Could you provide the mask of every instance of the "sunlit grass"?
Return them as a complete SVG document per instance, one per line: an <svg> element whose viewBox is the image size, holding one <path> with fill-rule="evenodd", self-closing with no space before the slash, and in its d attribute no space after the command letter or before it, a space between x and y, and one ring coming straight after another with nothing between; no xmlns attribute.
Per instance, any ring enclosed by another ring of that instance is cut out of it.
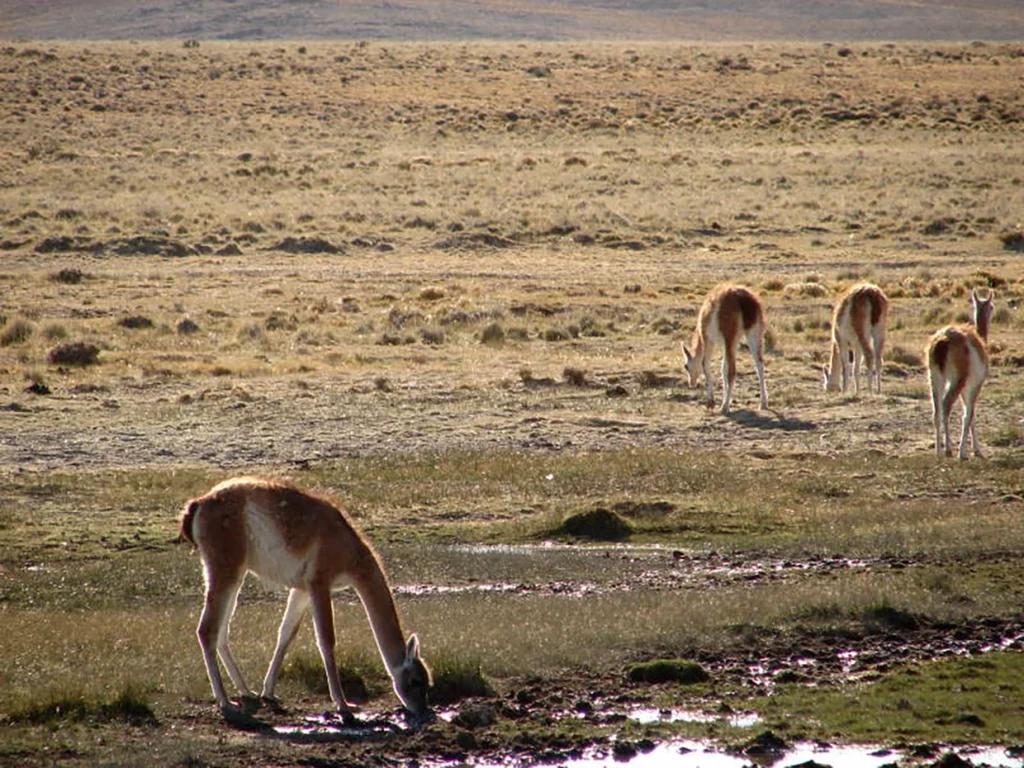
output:
<svg viewBox="0 0 1024 768"><path fill-rule="evenodd" d="M837 739L863 743L930 740L940 731L944 742L956 744L1018 744L1024 737L1024 727L1019 716L1017 693L1024 684L1024 658L1018 653L994 653L977 658L955 658L905 666L875 682L845 685L838 689L800 686L783 686L775 695L750 702L761 714L767 724L786 733L797 722L801 738Z"/></svg>

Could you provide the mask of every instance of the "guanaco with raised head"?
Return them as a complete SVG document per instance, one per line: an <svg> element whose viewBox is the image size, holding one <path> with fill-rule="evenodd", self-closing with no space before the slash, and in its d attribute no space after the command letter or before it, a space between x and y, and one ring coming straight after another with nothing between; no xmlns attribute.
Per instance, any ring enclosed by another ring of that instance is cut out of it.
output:
<svg viewBox="0 0 1024 768"><path fill-rule="evenodd" d="M987 341L993 308L994 291L982 300L973 289L971 299L974 320L973 325L946 326L935 333L929 341L926 351L935 437L935 448L937 456L951 456L950 413L953 405L959 397L963 405L963 417L959 448L959 460L967 460L967 443L969 434L975 456L984 457L977 439L975 421L977 400L988 373Z"/></svg>

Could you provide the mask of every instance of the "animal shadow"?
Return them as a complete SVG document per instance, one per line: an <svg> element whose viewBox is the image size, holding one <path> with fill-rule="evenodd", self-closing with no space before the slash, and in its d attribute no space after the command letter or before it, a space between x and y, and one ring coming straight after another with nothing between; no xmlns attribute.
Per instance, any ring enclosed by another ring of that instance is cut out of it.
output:
<svg viewBox="0 0 1024 768"><path fill-rule="evenodd" d="M785 415L776 410L760 411L745 409L734 409L724 417L742 425L764 430L801 431L811 431L817 428L817 424L814 422Z"/></svg>

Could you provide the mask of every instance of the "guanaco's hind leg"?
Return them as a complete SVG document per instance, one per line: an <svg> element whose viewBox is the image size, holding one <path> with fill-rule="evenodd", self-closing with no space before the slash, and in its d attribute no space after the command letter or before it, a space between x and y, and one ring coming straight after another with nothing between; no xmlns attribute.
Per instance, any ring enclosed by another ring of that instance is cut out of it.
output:
<svg viewBox="0 0 1024 768"><path fill-rule="evenodd" d="M981 388L981 383L975 387L966 389L961 396L964 406L963 422L959 452L959 457L962 461L967 458L967 437L969 433L975 456L979 458L985 458L978 442L976 434L976 404Z"/></svg>
<svg viewBox="0 0 1024 768"><path fill-rule="evenodd" d="M942 405L942 393L946 386L945 377L936 368L929 368L929 379L934 429L935 451L937 456L943 456L942 424L943 420Z"/></svg>
<svg viewBox="0 0 1024 768"><path fill-rule="evenodd" d="M946 383L946 388L941 400L942 425L945 437L944 452L946 456L952 456L950 428L950 422L952 407L963 391L964 385L963 381L956 381L949 379ZM961 453L964 454L961 458L965 457L966 449L962 442L961 447ZM967 410L965 404L965 420L964 427L968 426L966 422Z"/></svg>
<svg viewBox="0 0 1024 768"><path fill-rule="evenodd" d="M308 610L310 601L309 594L305 591L293 588L289 593L286 608L279 628L277 643L263 683L262 698L273 701L276 682L286 651L295 637Z"/></svg>
<svg viewBox="0 0 1024 768"><path fill-rule="evenodd" d="M220 707L229 706L229 701L225 691L217 660L218 655L235 686L243 696L253 696L248 688L230 649L229 642L230 622L236 606L237 596L243 581L242 577L236 577L233 582L210 577L207 588L204 607L197 629L197 636L202 650L204 661L213 693Z"/></svg>
<svg viewBox="0 0 1024 768"><path fill-rule="evenodd" d="M768 410L768 396L767 392L762 340L759 334L754 330L748 336L748 345L753 357L759 386L760 406L761 410Z"/></svg>
<svg viewBox="0 0 1024 768"><path fill-rule="evenodd" d="M722 371L723 389L723 403L720 412L727 415L730 411L732 397L736 376L736 349L734 345L730 344L727 340L723 347Z"/></svg>

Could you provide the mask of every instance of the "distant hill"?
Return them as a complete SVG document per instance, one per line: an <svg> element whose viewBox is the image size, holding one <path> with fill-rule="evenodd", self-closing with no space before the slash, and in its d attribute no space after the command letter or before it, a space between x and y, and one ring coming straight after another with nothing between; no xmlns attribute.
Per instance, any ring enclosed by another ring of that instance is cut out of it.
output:
<svg viewBox="0 0 1024 768"><path fill-rule="evenodd" d="M391 40L395 41L528 40L859 41L876 40L993 41L1024 40L1024 3L1020 0L773 0L758 3L751 0L426 0L358 0L4 0L0 5L0 38L125 40L134 39L261 40Z"/></svg>

